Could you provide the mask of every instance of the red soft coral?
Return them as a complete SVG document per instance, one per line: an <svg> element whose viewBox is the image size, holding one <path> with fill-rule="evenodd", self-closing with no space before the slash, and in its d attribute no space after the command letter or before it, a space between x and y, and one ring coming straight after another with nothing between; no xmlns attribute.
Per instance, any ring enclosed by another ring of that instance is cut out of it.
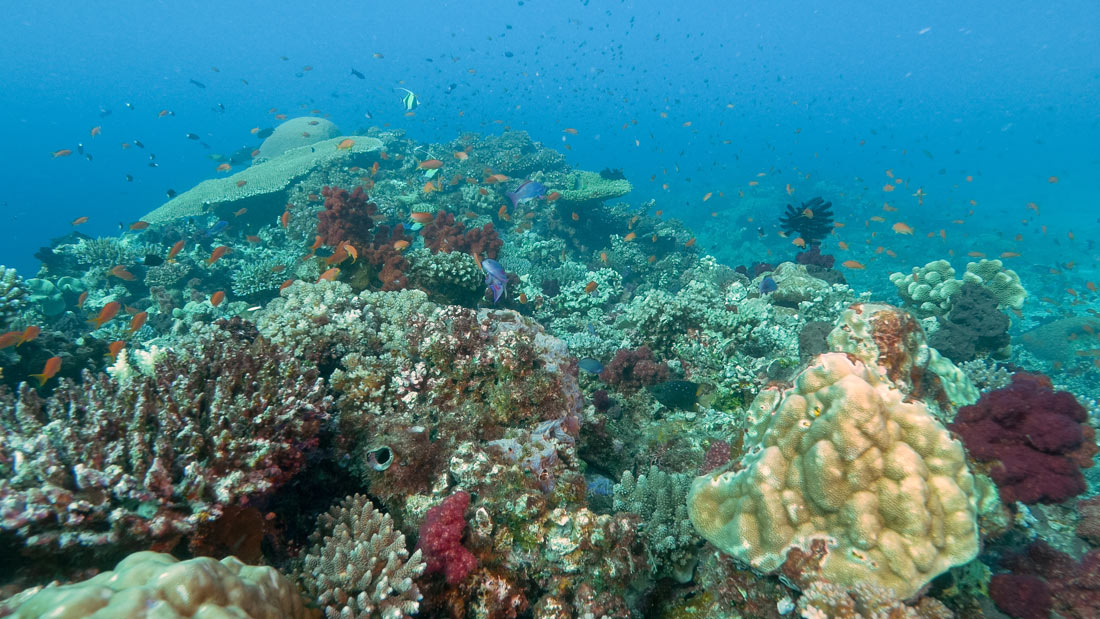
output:
<svg viewBox="0 0 1100 619"><path fill-rule="evenodd" d="M1020 501L1028 504L1060 502L1084 491L1085 483L1080 468L1090 467L1097 448L1093 440L1094 432L1086 423L1088 413L1069 392L1054 392L1048 377L1017 372L1009 386L986 394L975 404L960 409L950 429L959 434L973 458L979 461L992 463L990 474L999 487L1002 499L1008 502Z"/></svg>
<svg viewBox="0 0 1100 619"><path fill-rule="evenodd" d="M318 232L324 244L333 247L346 240L356 247L367 245L371 237L371 230L374 225L373 216L377 214L377 205L369 201L363 187L358 187L352 192L336 187L324 186L321 192L324 197L324 210L318 213Z"/></svg>
<svg viewBox="0 0 1100 619"><path fill-rule="evenodd" d="M1062 617L1080 619L1100 617L1100 550L1094 550L1084 555L1079 562L1068 555L1039 540L1030 544L1020 552L1007 552L1000 561L1000 567L1011 570L1011 574L995 576L990 585L990 595L999 608L1015 617L1047 617L1045 610L1052 608ZM1037 583L1045 583L1045 587Z"/></svg>
<svg viewBox="0 0 1100 619"><path fill-rule="evenodd" d="M468 253L476 256L480 259L489 258L495 259L503 244L491 222L482 227L466 230L464 223L456 223L453 215L441 210L421 231L425 244L433 253L454 251Z"/></svg>
<svg viewBox="0 0 1100 619"><path fill-rule="evenodd" d="M601 380L608 384L613 385L627 393L635 391L645 386L656 384L667 380L669 376L669 369L665 363L656 361L648 347L643 346L633 350L627 349L621 349L617 351L615 356L599 375Z"/></svg>
<svg viewBox="0 0 1100 619"><path fill-rule="evenodd" d="M418 547L422 551L427 573L443 571L448 584L455 585L462 581L477 565L477 558L462 545L462 537L466 524L464 513L470 501L470 495L464 491L459 491L445 499L441 504L429 509L420 528Z"/></svg>

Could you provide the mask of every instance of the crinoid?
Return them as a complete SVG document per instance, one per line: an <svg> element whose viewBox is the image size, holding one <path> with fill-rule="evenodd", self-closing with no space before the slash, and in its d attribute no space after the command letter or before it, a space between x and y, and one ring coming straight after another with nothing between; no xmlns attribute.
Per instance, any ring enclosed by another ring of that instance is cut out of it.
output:
<svg viewBox="0 0 1100 619"><path fill-rule="evenodd" d="M808 246L819 244L832 229L833 223L833 214L831 210L831 202L826 202L820 197L816 197L798 207L788 205L784 214L780 219L781 229L788 234L802 238Z"/></svg>

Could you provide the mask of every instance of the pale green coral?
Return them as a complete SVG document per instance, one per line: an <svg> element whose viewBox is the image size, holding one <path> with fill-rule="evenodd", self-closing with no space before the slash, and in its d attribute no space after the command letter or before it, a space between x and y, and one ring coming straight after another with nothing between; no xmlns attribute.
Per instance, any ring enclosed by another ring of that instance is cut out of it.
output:
<svg viewBox="0 0 1100 619"><path fill-rule="evenodd" d="M950 299L962 286L963 281L954 279L955 270L947 260L938 260L929 263L922 267L913 267L911 273L907 274L899 272L890 274L890 280L897 288L899 294L909 308L921 317L945 314L951 307Z"/></svg>
<svg viewBox="0 0 1100 619"><path fill-rule="evenodd" d="M26 293L26 289L23 281L19 276L16 270L0 265L0 328L4 327L19 314L23 306Z"/></svg>
<svg viewBox="0 0 1100 619"><path fill-rule="evenodd" d="M681 583L690 581L696 559L695 550L701 540L695 532L688 517L686 497L693 480L691 476L684 474L670 474L660 470L655 466L650 466L648 472L635 477L629 470L623 473L619 484L615 485L613 491L613 503L615 511L635 513L642 518L644 525L641 530L651 572L658 577L671 576Z"/></svg>
<svg viewBox="0 0 1100 619"><path fill-rule="evenodd" d="M587 171L575 171L572 176L572 186L560 190L562 201L571 202L602 201L623 196L630 192L633 188L630 182L624 179L611 180L603 178L599 173Z"/></svg>
<svg viewBox="0 0 1100 619"><path fill-rule="evenodd" d="M160 246L144 243L132 237L111 237L91 239L82 239L74 244L61 245L52 250L57 254L71 256L80 264L107 269L120 265L130 266L137 263L139 259L148 254L161 255L164 250Z"/></svg>
<svg viewBox="0 0 1100 619"><path fill-rule="evenodd" d="M65 303L62 293L52 281L45 279L33 278L25 281L25 285L28 292L27 301L36 305L45 316L56 316L65 311Z"/></svg>
<svg viewBox="0 0 1100 619"><path fill-rule="evenodd" d="M429 297L444 303L449 303L473 306L485 292L485 276L480 266L472 256L463 252L442 252L434 253L424 248L410 252L406 255L409 265L407 272L409 281L415 286L428 292Z"/></svg>
<svg viewBox="0 0 1100 619"><path fill-rule="evenodd" d="M989 290L997 300L999 307L1018 309L1022 307L1027 294L1017 273L1012 270L1004 268L1003 263L999 260L983 260L969 263L963 276L963 282L973 282L981 285Z"/></svg>
<svg viewBox="0 0 1100 619"><path fill-rule="evenodd" d="M257 259L252 257L236 262L231 272L232 292L238 296L247 296L277 290L282 283L287 279L286 266L298 262L288 256L273 255Z"/></svg>

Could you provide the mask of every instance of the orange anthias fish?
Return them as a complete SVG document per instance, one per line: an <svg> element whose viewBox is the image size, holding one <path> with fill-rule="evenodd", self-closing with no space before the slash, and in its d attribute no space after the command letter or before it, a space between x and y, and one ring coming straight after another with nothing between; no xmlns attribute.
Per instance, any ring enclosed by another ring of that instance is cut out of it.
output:
<svg viewBox="0 0 1100 619"><path fill-rule="evenodd" d="M630 232L623 238L624 242L630 242L635 240L636 236L635 232Z"/></svg>
<svg viewBox="0 0 1100 619"><path fill-rule="evenodd" d="M598 287L598 283L594 281L589 281L586 285L584 290L586 294L590 294L596 291Z"/></svg>
<svg viewBox="0 0 1100 619"><path fill-rule="evenodd" d="M219 246L213 250L210 256L206 262L209 266L210 265L217 261L229 252L231 251L231 248L227 246Z"/></svg>
<svg viewBox="0 0 1100 619"><path fill-rule="evenodd" d="M800 248L805 248L806 244L805 240L801 237L797 237L792 240L792 244Z"/></svg>
<svg viewBox="0 0 1100 619"><path fill-rule="evenodd" d="M185 240L181 239L174 244L171 249L167 257L167 260L172 261L180 252L184 248L185 244Z"/></svg>
<svg viewBox="0 0 1100 619"><path fill-rule="evenodd" d="M210 298L210 302L213 307L218 307L224 300L226 295L224 291L219 290L212 294Z"/></svg>
<svg viewBox="0 0 1100 619"><path fill-rule="evenodd" d="M104 306L96 318L90 319L87 322L94 324L95 328L97 329L115 317L121 308L121 302L113 301Z"/></svg>
<svg viewBox="0 0 1100 619"><path fill-rule="evenodd" d="M223 164L219 164L216 168L216 171L223 172L231 170L231 165L228 163L221 163Z"/></svg>
<svg viewBox="0 0 1100 619"><path fill-rule="evenodd" d="M139 221L132 223L129 227L129 229L135 231L143 230L148 228L150 224L144 221Z"/></svg>
<svg viewBox="0 0 1100 619"><path fill-rule="evenodd" d="M416 166L420 169L430 170L437 169L441 168L444 164L444 162L438 159L430 159L422 161Z"/></svg>
<svg viewBox="0 0 1100 619"><path fill-rule="evenodd" d="M327 270L318 278L317 282L324 281L334 281L338 276L340 272L340 268L334 267Z"/></svg>
<svg viewBox="0 0 1100 619"><path fill-rule="evenodd" d="M545 198L547 202L551 202L556 200L560 198L562 194L556 191L549 193Z"/></svg>
<svg viewBox="0 0 1100 619"><path fill-rule="evenodd" d="M70 149L60 149L51 153L52 157L55 158L63 157L71 155L74 152Z"/></svg>
<svg viewBox="0 0 1100 619"><path fill-rule="evenodd" d="M346 150L351 148L355 144L354 140L349 138L343 140L337 144L337 150Z"/></svg>
<svg viewBox="0 0 1100 619"><path fill-rule="evenodd" d="M507 205L502 205L498 211L498 217L505 221L510 221L511 218L508 212Z"/></svg>
<svg viewBox="0 0 1100 619"><path fill-rule="evenodd" d="M404 240L399 240L394 242L393 246L395 250L399 252L403 251L409 247L410 243Z"/></svg>
<svg viewBox="0 0 1100 619"><path fill-rule="evenodd" d="M414 212L410 213L410 218L413 222L417 223L424 224L430 223L433 219L433 213L420 211L421 212Z"/></svg>
<svg viewBox="0 0 1100 619"><path fill-rule="evenodd" d="M116 359L119 353L126 345L125 341L121 340L117 340L110 343L108 347L108 353L104 356L107 356L114 360Z"/></svg>
<svg viewBox="0 0 1100 619"><path fill-rule="evenodd" d="M883 186L882 191L886 192L890 192L894 191L895 187L893 184L888 183Z"/></svg>
<svg viewBox="0 0 1100 619"><path fill-rule="evenodd" d="M853 260L848 260L841 263L841 265L847 268L857 270L862 270L866 268L863 264L857 261Z"/></svg>
<svg viewBox="0 0 1100 619"><path fill-rule="evenodd" d="M17 347L27 342L34 340L41 332L41 328L37 326L28 326L22 333L16 345Z"/></svg>
<svg viewBox="0 0 1100 619"><path fill-rule="evenodd" d="M146 322L148 317L147 311L142 311L132 317L132 319L129 328L129 332L131 335L142 328Z"/></svg>
<svg viewBox="0 0 1100 619"><path fill-rule="evenodd" d="M458 151L453 153L454 158L460 161L464 161L468 159L468 154L463 151Z"/></svg>
<svg viewBox="0 0 1100 619"><path fill-rule="evenodd" d="M136 279L135 275L127 270L124 265L117 265L110 270L110 275L121 279L125 281L135 281Z"/></svg>
<svg viewBox="0 0 1100 619"><path fill-rule="evenodd" d="M82 309L88 297L88 291L83 291L78 298L77 303L78 308Z"/></svg>
<svg viewBox="0 0 1100 619"><path fill-rule="evenodd" d="M80 225L87 222L90 219L86 216L82 216L75 219L71 222L71 225L75 226Z"/></svg>
<svg viewBox="0 0 1100 619"><path fill-rule="evenodd" d="M707 192L703 197L702 201L704 201L704 202L708 200L712 197L713 193L714 192Z"/></svg>
<svg viewBox="0 0 1100 619"><path fill-rule="evenodd" d="M913 230L910 226L903 222L896 222L892 227L892 229L895 233L909 235L913 235Z"/></svg>
<svg viewBox="0 0 1100 619"><path fill-rule="evenodd" d="M61 357L55 356L48 359L42 372L38 374L32 374L31 376L37 379L40 387L57 374L61 366Z"/></svg>
<svg viewBox="0 0 1100 619"><path fill-rule="evenodd" d="M422 191L425 193L439 192L442 188L435 186L430 180L424 184Z"/></svg>
<svg viewBox="0 0 1100 619"><path fill-rule="evenodd" d="M18 331L10 331L0 335L0 349L4 349L13 346L17 345L22 336L22 332Z"/></svg>
<svg viewBox="0 0 1100 619"><path fill-rule="evenodd" d="M280 217L280 224L285 230L288 226L291 214L289 210L285 210Z"/></svg>

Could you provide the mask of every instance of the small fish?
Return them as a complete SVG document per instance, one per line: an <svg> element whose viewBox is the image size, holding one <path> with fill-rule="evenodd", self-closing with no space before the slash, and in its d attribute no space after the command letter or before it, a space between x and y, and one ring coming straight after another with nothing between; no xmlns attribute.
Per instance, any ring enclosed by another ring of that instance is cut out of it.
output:
<svg viewBox="0 0 1100 619"><path fill-rule="evenodd" d="M77 301L77 305L79 309L82 309L88 297L88 291L85 291L80 294Z"/></svg>
<svg viewBox="0 0 1100 619"><path fill-rule="evenodd" d="M61 365L61 357L55 356L48 359L42 372L38 374L32 374L31 376L37 379L40 387L44 385L47 381L56 375L60 369Z"/></svg>
<svg viewBox="0 0 1100 619"><path fill-rule="evenodd" d="M187 139L196 141L200 139L200 138L201 137L194 133L187 133L185 136Z"/></svg>
<svg viewBox="0 0 1100 619"><path fill-rule="evenodd" d="M25 343L36 339L41 332L41 328L37 326L29 326L22 332L16 345L16 347L20 346Z"/></svg>
<svg viewBox="0 0 1100 619"><path fill-rule="evenodd" d="M401 252L408 248L410 244L408 241L403 240L399 240L394 242L393 246L396 251Z"/></svg>
<svg viewBox="0 0 1100 619"><path fill-rule="evenodd" d="M346 150L351 148L355 143L353 139L348 138L343 140L337 144L337 150Z"/></svg>
<svg viewBox="0 0 1100 619"><path fill-rule="evenodd" d="M178 255L185 245L185 241L181 239L174 244L168 253L167 260L171 261Z"/></svg>
<svg viewBox="0 0 1100 619"><path fill-rule="evenodd" d="M413 222L421 224L425 224L430 223L433 219L434 215L430 212L419 211L410 213L410 218Z"/></svg>
<svg viewBox="0 0 1100 619"><path fill-rule="evenodd" d="M356 77L360 79L365 79L365 75L361 72L357 70L353 67L351 70L351 75Z"/></svg>
<svg viewBox="0 0 1100 619"><path fill-rule="evenodd" d="M76 226L80 225L87 222L90 219L86 216L82 216L75 219L71 222L71 225Z"/></svg>
<svg viewBox="0 0 1100 619"><path fill-rule="evenodd" d="M17 344L22 336L22 332L18 331L10 331L0 335L0 350L17 345Z"/></svg>
<svg viewBox="0 0 1100 619"><path fill-rule="evenodd" d="M561 198L562 194L556 191L554 191L548 194L547 194L545 198L547 202L551 202L555 201L560 198Z"/></svg>
<svg viewBox="0 0 1100 619"><path fill-rule="evenodd" d="M685 248L689 248L694 246L698 240L694 237L690 238L685 244Z"/></svg>
<svg viewBox="0 0 1100 619"><path fill-rule="evenodd" d="M420 102L417 96L411 91L405 88L397 88L405 91L406 95L403 96L401 100L406 112L410 112L420 105Z"/></svg>
<svg viewBox="0 0 1100 619"><path fill-rule="evenodd" d="M291 215L290 210L285 210L280 217L280 224L285 230L288 226Z"/></svg>
<svg viewBox="0 0 1100 619"><path fill-rule="evenodd" d="M213 250L210 256L206 261L207 265L211 265L222 257L226 254L231 251L231 248L223 245L224 246L219 246Z"/></svg>
<svg viewBox="0 0 1100 619"><path fill-rule="evenodd" d="M578 367L579 369L591 374L598 375L603 371L604 367L600 361L596 359L588 357L585 357L578 360Z"/></svg>
<svg viewBox="0 0 1100 619"><path fill-rule="evenodd" d="M637 235L633 232L629 232L623 239L624 242L630 242L635 240L636 236Z"/></svg>
<svg viewBox="0 0 1100 619"><path fill-rule="evenodd" d="M569 134L572 135L578 135L578 130L574 128L565 128L564 130L563 128L563 133Z"/></svg>
<svg viewBox="0 0 1100 619"><path fill-rule="evenodd" d="M248 181L244 180L238 180L236 184L237 187L240 188L246 185Z"/></svg>
<svg viewBox="0 0 1100 619"><path fill-rule="evenodd" d="M324 281L334 281L338 276L341 270L337 267L334 267L327 270L318 278L317 282Z"/></svg>
<svg viewBox="0 0 1100 619"><path fill-rule="evenodd" d="M96 318L90 319L86 322L92 323L97 329L115 317L121 308L121 304L117 301L113 301L104 305Z"/></svg>
<svg viewBox="0 0 1100 619"><path fill-rule="evenodd" d="M598 287L598 283L594 281L591 281L586 284L584 291L587 294L591 294L596 291Z"/></svg>
<svg viewBox="0 0 1100 619"><path fill-rule="evenodd" d="M212 294L210 298L210 302L213 307L218 307L224 300L226 295L224 291L219 290Z"/></svg>
<svg viewBox="0 0 1100 619"><path fill-rule="evenodd" d="M759 290L760 294L765 295L770 293L776 291L778 287L776 281L770 276L765 276L761 281L759 285Z"/></svg>
<svg viewBox="0 0 1100 619"><path fill-rule="evenodd" d="M853 260L848 260L841 263L841 266L845 266L843 267L856 270L862 270L866 268L863 264L857 261Z"/></svg>
<svg viewBox="0 0 1100 619"><path fill-rule="evenodd" d="M223 172L230 171L232 166L228 163L221 163L216 167L216 171Z"/></svg>
<svg viewBox="0 0 1100 619"><path fill-rule="evenodd" d="M1047 178L1049 184L1056 184L1059 182L1059 178L1056 176L1051 176Z"/></svg>
<svg viewBox="0 0 1100 619"><path fill-rule="evenodd" d="M203 232L204 236L212 237L217 235L228 227L228 222L224 220L219 220L215 224L205 231Z"/></svg>
<svg viewBox="0 0 1100 619"><path fill-rule="evenodd" d="M124 265L116 265L109 271L110 275L126 281L135 281L136 277L133 273L129 272Z"/></svg>
<svg viewBox="0 0 1100 619"><path fill-rule="evenodd" d="M51 153L53 158L63 157L71 155L74 152L70 149L61 149Z"/></svg>
<svg viewBox="0 0 1100 619"><path fill-rule="evenodd" d="M702 201L704 202L708 201L713 195L713 192L708 192L703 196Z"/></svg>
<svg viewBox="0 0 1100 619"><path fill-rule="evenodd" d="M110 343L108 347L108 352L105 356L109 357L114 361L123 348L125 348L126 343L122 340L117 340Z"/></svg>
<svg viewBox="0 0 1100 619"><path fill-rule="evenodd" d="M511 218L508 212L507 205L502 205L498 210L498 218L505 221L510 221Z"/></svg>
<svg viewBox="0 0 1100 619"><path fill-rule="evenodd" d="M892 227L893 231L898 234L913 235L913 230L910 226L903 222L896 222Z"/></svg>
<svg viewBox="0 0 1100 619"><path fill-rule="evenodd" d="M129 334L133 335L137 331L141 329L147 321L148 315L148 311L142 311L133 316L129 328Z"/></svg>
<svg viewBox="0 0 1100 619"><path fill-rule="evenodd" d="M468 159L468 154L463 151L458 151L453 153L454 158L460 161L464 161Z"/></svg>
<svg viewBox="0 0 1100 619"><path fill-rule="evenodd" d="M882 191L886 192L890 192L894 191L895 187L895 185L888 183L882 187Z"/></svg>
<svg viewBox="0 0 1100 619"><path fill-rule="evenodd" d="M792 244L800 248L805 248L806 244L805 240L801 237L797 237L792 240Z"/></svg>
<svg viewBox="0 0 1100 619"><path fill-rule="evenodd" d="M444 162L438 159L430 159L422 161L416 166L420 169L429 170L433 170L441 168L444 164Z"/></svg>
<svg viewBox="0 0 1100 619"><path fill-rule="evenodd" d="M197 87L201 89L205 89L206 85L194 79L190 79L189 82Z"/></svg>
<svg viewBox="0 0 1100 619"><path fill-rule="evenodd" d="M243 207L234 212L234 217L239 217L247 213L247 207Z"/></svg>
<svg viewBox="0 0 1100 619"><path fill-rule="evenodd" d="M91 137L95 137L101 134L102 130L102 126L94 126L90 131L90 135Z"/></svg>
<svg viewBox="0 0 1100 619"><path fill-rule="evenodd" d="M492 294L494 303L498 302L501 297L506 293L507 275L503 268L497 261L491 259L487 259L481 262L483 270L486 274L485 282Z"/></svg>

